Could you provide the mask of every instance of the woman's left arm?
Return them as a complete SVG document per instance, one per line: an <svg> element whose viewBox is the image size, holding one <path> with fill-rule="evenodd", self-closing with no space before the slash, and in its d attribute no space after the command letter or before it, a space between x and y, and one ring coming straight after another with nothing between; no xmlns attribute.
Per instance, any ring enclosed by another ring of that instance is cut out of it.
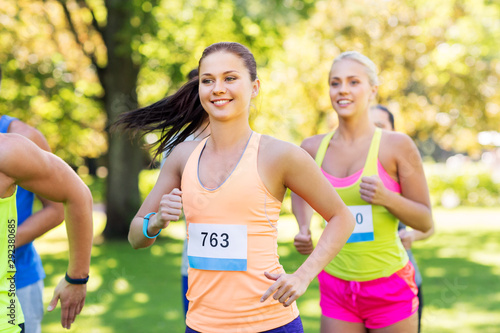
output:
<svg viewBox="0 0 500 333"><path fill-rule="evenodd" d="M409 136L401 133L390 132L391 150L391 157L395 162L397 170L397 174L401 187L401 195L387 189L382 183L378 176L363 177L360 190L361 198L371 204L380 205L384 206L387 210L407 226L425 233L433 227L432 213L429 192L420 155L416 146Z"/></svg>

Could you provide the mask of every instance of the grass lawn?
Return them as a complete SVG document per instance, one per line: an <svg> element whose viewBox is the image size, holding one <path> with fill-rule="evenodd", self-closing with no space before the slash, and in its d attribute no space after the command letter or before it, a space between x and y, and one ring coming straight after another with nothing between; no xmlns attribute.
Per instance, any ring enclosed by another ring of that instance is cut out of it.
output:
<svg viewBox="0 0 500 333"><path fill-rule="evenodd" d="M461 208L449 211L436 209L434 213L437 232L432 238L415 244L414 252L424 277L423 289L425 301L423 325L423 333L443 333L454 332L469 333L500 332L500 237L500 209ZM171 333L184 332L180 285L180 268L184 223L176 223L149 249L133 250L127 242L99 242L98 237L94 245L86 305L69 332L60 326L60 306L52 313L46 313L43 324L43 332L56 333L60 332L105 333L120 332ZM47 275L45 280L44 303L48 305L55 286L64 273L67 263L67 247L64 228L59 227L37 240L35 244L41 255ZM287 271L293 272L305 258L296 252L291 241L297 230L295 220L290 216L285 216L280 220L279 247L280 260ZM307 333L319 332L319 297L317 279L297 303ZM102 230L104 217L102 213L95 212L96 235ZM321 222L317 218L313 224L313 235L319 236Z"/></svg>

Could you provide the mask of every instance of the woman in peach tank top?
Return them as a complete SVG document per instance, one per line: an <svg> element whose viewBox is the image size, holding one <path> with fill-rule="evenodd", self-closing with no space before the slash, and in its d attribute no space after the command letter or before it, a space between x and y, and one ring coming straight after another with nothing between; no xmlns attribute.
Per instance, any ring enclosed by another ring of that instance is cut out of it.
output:
<svg viewBox="0 0 500 333"><path fill-rule="evenodd" d="M157 182L132 221L128 238L134 249L151 246L160 231L168 226L171 221L178 220L183 207L188 225L188 255L190 263L188 298L190 302L186 320L186 332L303 332L295 300L304 293L312 279L335 257L351 234L355 223L352 215L308 154L295 145L253 132L248 121L251 100L259 94L260 82L257 77L255 60L251 52L241 44L224 42L214 44L205 49L199 63L199 76L186 84L176 93L150 106L124 114L117 123L128 129L142 130L147 133L158 129L162 130L157 156L165 149L173 148L161 171ZM329 222L316 248L302 265L292 274L286 274L278 260L276 230L280 207L287 187L302 196L315 210ZM198 127L208 113L211 135L201 142L181 142Z"/></svg>

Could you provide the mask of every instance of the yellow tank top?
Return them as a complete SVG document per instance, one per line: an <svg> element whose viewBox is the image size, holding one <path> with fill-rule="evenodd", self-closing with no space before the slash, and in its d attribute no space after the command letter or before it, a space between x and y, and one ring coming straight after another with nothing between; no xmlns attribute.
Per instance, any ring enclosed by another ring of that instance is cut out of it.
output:
<svg viewBox="0 0 500 333"><path fill-rule="evenodd" d="M253 132L237 165L224 182L215 189L207 189L200 182L198 176L198 164L207 140L201 141L188 160L182 176L181 188L183 193L183 205L188 231L188 256L190 267L188 272L189 286L187 297L190 303L186 323L190 328L204 333L243 332L260 332L282 326L294 320L299 314L295 302L287 308L271 297L262 304L259 299L274 282L264 277L264 271L275 273L283 273L284 269L279 263L277 251L277 223L281 206L281 202L273 197L262 182L257 169L257 158L261 134Z"/></svg>
<svg viewBox="0 0 500 333"><path fill-rule="evenodd" d="M9 333L20 332L18 325L24 322L22 310L16 295L15 280L15 276L16 270L14 262L14 246L17 227L16 194L17 190L10 197L4 198L0 198L0 237L2 240L0 244L0 332L5 332Z"/></svg>
<svg viewBox="0 0 500 333"><path fill-rule="evenodd" d="M367 281L389 276L405 266L409 259L399 237L397 229L399 221L384 206L372 205L361 199L359 191L362 177L376 175L378 174L377 161L382 131L378 127L374 134L362 173L355 183L346 187L335 187L336 191L355 217L357 223L352 235L339 253L325 268L326 272L341 279L351 281ZM316 154L316 163L321 167L325 154L333 133L329 133L324 137Z"/></svg>

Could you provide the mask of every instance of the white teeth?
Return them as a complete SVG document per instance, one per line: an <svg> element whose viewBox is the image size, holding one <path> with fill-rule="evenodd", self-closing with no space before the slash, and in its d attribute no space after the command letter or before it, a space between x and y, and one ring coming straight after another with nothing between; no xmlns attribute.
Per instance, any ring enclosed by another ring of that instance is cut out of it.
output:
<svg viewBox="0 0 500 333"><path fill-rule="evenodd" d="M228 100L220 100L212 102L216 105L222 105L230 101Z"/></svg>
<svg viewBox="0 0 500 333"><path fill-rule="evenodd" d="M338 101L338 104L343 105L349 104L351 102L346 100L340 100L342 101Z"/></svg>

